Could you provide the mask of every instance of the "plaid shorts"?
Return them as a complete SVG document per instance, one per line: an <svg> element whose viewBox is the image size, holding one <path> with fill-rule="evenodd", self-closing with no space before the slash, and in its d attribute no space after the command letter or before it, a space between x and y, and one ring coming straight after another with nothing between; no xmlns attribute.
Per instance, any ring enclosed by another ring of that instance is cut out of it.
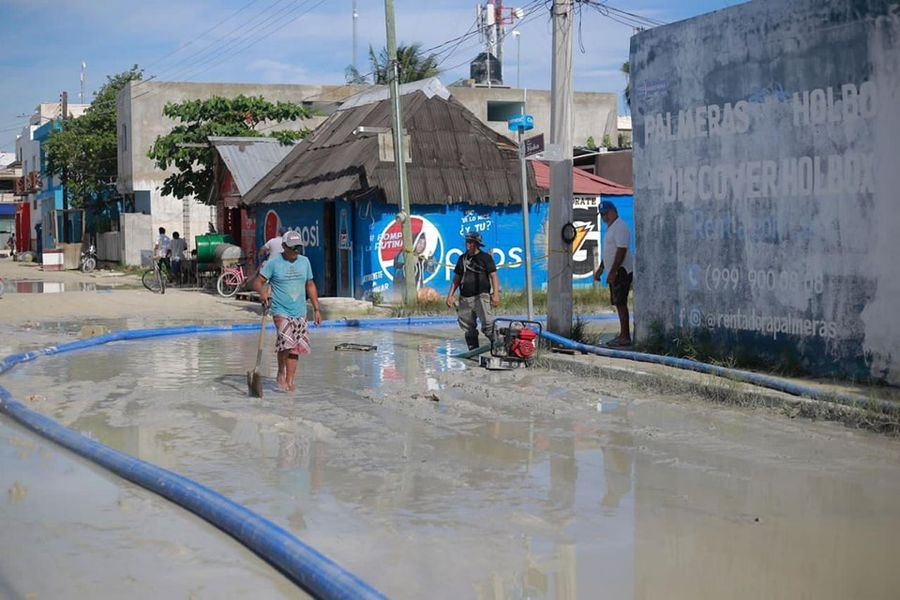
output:
<svg viewBox="0 0 900 600"><path fill-rule="evenodd" d="M309 330L308 324L306 319L301 317L295 318L275 315L273 319L276 329L277 334L275 347L276 352L289 351L298 355L305 355L310 353Z"/></svg>

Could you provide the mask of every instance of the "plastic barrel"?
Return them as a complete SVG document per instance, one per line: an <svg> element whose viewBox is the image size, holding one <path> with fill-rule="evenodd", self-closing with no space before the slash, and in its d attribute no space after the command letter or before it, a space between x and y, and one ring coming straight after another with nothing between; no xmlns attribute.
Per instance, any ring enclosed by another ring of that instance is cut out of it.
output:
<svg viewBox="0 0 900 600"><path fill-rule="evenodd" d="M210 263L215 262L216 257L215 253L215 249L217 245L225 243L233 243L230 237L226 234L208 234L206 235L196 236L197 252L197 261L201 263Z"/></svg>

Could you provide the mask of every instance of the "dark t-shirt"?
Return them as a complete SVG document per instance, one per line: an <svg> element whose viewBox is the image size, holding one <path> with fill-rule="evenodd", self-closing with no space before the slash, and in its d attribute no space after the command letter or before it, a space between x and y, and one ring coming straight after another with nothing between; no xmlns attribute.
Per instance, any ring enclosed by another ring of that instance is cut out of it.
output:
<svg viewBox="0 0 900 600"><path fill-rule="evenodd" d="M469 297L484 293L490 293L491 287L490 274L497 271L496 265L491 255L481 251L471 257L466 253L462 253L453 272L460 277L460 293L462 297Z"/></svg>

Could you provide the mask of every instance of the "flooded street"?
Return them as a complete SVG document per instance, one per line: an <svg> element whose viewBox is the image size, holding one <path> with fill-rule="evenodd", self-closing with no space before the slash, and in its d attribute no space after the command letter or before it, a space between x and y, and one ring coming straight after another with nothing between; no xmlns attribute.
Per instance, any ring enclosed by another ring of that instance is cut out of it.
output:
<svg viewBox="0 0 900 600"><path fill-rule="evenodd" d="M314 330L314 355L301 358L297 393L283 394L274 391L273 333L267 335L263 373L267 376L264 399L248 398L245 374L255 360L256 336L253 332L174 337L125 342L39 359L12 369L0 381L21 403L101 442L194 479L279 524L389 596L397 598L890 598L900 585L895 552L900 527L900 443L897 439L776 415L763 410L729 409L686 397L643 396L626 383L558 374L543 370L489 371L446 355L463 344L456 328L414 328L398 332L374 329ZM75 458L53 467L67 453L1 418L3 482L9 494L0 513L5 555L32 541L36 526L53 533L53 560L99 586L122 576L104 560L90 561L94 548L173 544L174 557L199 570L233 569L235 560L257 577L252 597L293 597L291 585L231 539L184 512L175 522L154 523L166 502L127 484ZM37 493L20 494L21 488L41 488L33 464L40 456L43 475L95 497L94 508L48 507ZM374 352L334 351L334 345L347 342L378 346ZM194 597L248 597L218 588L205 588ZM3 557L3 577L14 584L19 567ZM135 577L143 585L159 565L141 564ZM67 590L65 597L94 598L87 587ZM117 536L118 521L125 519L137 527ZM189 587L164 596L188 598ZM36 563L50 565L50 557L34 556ZM193 550L180 555L179 543Z"/></svg>

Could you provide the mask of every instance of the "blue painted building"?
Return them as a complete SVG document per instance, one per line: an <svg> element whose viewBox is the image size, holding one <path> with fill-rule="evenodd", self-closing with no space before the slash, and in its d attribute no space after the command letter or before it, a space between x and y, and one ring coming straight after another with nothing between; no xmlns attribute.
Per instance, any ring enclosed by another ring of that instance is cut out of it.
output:
<svg viewBox="0 0 900 600"><path fill-rule="evenodd" d="M397 219L399 198L395 166L389 153L385 153L385 132L390 128L390 102L377 96L369 102L348 102L348 106L333 115L242 197L255 220L257 247L275 235L281 225L299 232L306 243L305 252L312 264L320 294L366 298L378 293L388 298L403 276L401 224ZM472 230L481 234L497 265L503 290L523 289L525 285L524 262L526 237L523 233L519 167L516 144L491 130L447 94L432 90L420 90L402 97L410 151L408 168L413 244L417 262L417 287L433 288L441 296L448 291L457 259L464 251L464 235ZM584 172L576 171L574 204L577 235L572 247L575 261L575 285L591 286L601 232L596 207L599 197L616 197L623 217L630 214L631 190ZM546 286L548 235L547 166L529 162L528 179L530 230L527 236L533 260L532 271L535 290Z"/></svg>

